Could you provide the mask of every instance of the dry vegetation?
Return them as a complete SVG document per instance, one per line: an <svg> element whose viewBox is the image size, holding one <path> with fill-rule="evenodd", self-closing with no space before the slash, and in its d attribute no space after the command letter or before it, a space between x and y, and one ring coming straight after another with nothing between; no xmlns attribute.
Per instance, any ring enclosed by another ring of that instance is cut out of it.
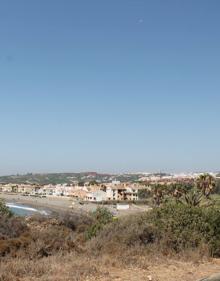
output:
<svg viewBox="0 0 220 281"><path fill-rule="evenodd" d="M23 219L14 217L8 214L2 214L0 222L0 281L32 281L65 281L98 280L103 281L118 280L193 281L219 271L220 263L214 256L219 257L219 230L216 225L220 218L219 211L212 207L208 209L173 204L158 208L151 212L115 220L105 209L100 209L95 213L87 216L72 213L58 218L35 217Z"/></svg>

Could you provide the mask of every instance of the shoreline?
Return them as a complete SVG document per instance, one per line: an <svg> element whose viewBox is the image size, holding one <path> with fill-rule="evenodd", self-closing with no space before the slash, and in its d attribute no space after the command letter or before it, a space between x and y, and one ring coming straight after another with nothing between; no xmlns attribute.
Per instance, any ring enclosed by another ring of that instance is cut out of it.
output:
<svg viewBox="0 0 220 281"><path fill-rule="evenodd" d="M100 204L92 203L87 202L82 205L77 201L72 198L64 197L53 197L39 198L35 197L23 196L19 194L0 193L0 199L3 199L6 203L10 203L28 206L35 208L41 211L45 211L52 215L57 215L69 212L74 212L87 214L96 210L99 205ZM132 204L128 210L121 211L117 211L116 206L114 205L104 205L113 215L120 216L130 215L136 213L144 212L145 211L149 211L150 207L146 205L140 206L136 206Z"/></svg>
<svg viewBox="0 0 220 281"><path fill-rule="evenodd" d="M0 193L0 199L2 199L7 203L22 205L34 208L39 210L48 212L50 214L55 214L62 213L72 210L68 207L71 205L71 201L69 199L53 198L46 198L26 197L22 196L18 194L10 194Z"/></svg>

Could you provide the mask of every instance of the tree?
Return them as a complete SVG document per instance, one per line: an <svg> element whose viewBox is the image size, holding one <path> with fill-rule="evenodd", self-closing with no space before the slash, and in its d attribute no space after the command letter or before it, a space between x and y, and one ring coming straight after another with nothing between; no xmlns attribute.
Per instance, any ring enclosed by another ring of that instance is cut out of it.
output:
<svg viewBox="0 0 220 281"><path fill-rule="evenodd" d="M201 205L201 203L203 199L203 194L195 188L191 190L184 195L184 199L180 201L180 202L185 204L189 206L195 207Z"/></svg>
<svg viewBox="0 0 220 281"><path fill-rule="evenodd" d="M101 190L105 192L106 192L107 188L106 185L102 184L101 183L100 190Z"/></svg>
<svg viewBox="0 0 220 281"><path fill-rule="evenodd" d="M216 186L216 181L214 177L209 174L202 174L204 175L200 175L196 181L196 185L197 189L201 191L203 195L207 198L209 198L210 195L214 190Z"/></svg>
<svg viewBox="0 0 220 281"><path fill-rule="evenodd" d="M89 182L89 186L93 186L98 185L98 182L95 180L93 180Z"/></svg>
<svg viewBox="0 0 220 281"><path fill-rule="evenodd" d="M214 177L209 174L202 174L196 179L194 187L192 189L185 193L184 198L185 199L180 201L190 206L209 206L213 204L213 202L210 198L210 194L214 191L216 185L216 181Z"/></svg>
<svg viewBox="0 0 220 281"><path fill-rule="evenodd" d="M215 193L218 194L220 194L220 179L216 179Z"/></svg>
<svg viewBox="0 0 220 281"><path fill-rule="evenodd" d="M141 199L146 199L151 198L151 191L149 187L145 187L147 188L139 189L138 192L138 198Z"/></svg>
<svg viewBox="0 0 220 281"><path fill-rule="evenodd" d="M94 221L88 229L86 233L86 238L89 239L96 236L100 230L101 231L104 227L106 224L113 222L113 215L107 208L99 207L92 213L92 216Z"/></svg>
<svg viewBox="0 0 220 281"><path fill-rule="evenodd" d="M174 184L167 185L167 195L171 196L176 199L176 201L180 200L180 198L181 198L187 194L191 189L192 191L193 185L189 183L172 183Z"/></svg>
<svg viewBox="0 0 220 281"><path fill-rule="evenodd" d="M165 194L165 190L164 186L160 184L156 184L157 185L153 185L151 188L153 189L151 189L153 194L153 199L156 205L159 206L160 206L164 199Z"/></svg>
<svg viewBox="0 0 220 281"><path fill-rule="evenodd" d="M203 174L193 183L190 182L186 183L175 183L163 185L159 184L151 186L151 192L153 195L153 199L156 205L159 206L163 203L168 201L173 198L177 203L185 204L189 206L209 206L213 204L213 202L210 197L210 195L214 190L216 185L216 181L214 177L209 174Z"/></svg>

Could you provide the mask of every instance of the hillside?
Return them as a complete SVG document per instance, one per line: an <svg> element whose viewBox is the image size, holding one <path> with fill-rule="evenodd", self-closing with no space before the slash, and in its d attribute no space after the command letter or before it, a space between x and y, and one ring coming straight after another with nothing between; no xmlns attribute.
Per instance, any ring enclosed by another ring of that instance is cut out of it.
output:
<svg viewBox="0 0 220 281"><path fill-rule="evenodd" d="M30 173L23 175L19 175L1 176L0 179L0 183L6 184L9 183L13 183L20 184L24 183L39 184L61 184L65 183L70 184L76 182L87 182L91 181L104 182L109 182L115 180L120 180L121 182L130 181L136 181L143 175L137 174L116 174L118 175L110 174L102 174L94 172L84 172L80 173L54 173L38 174L34 174Z"/></svg>
<svg viewBox="0 0 220 281"><path fill-rule="evenodd" d="M212 226L211 217L219 221L220 216L218 210L211 209L208 213L206 209L191 208L183 205L167 205L149 212L130 216L124 216L115 220L105 208L100 208L92 213L83 213L71 212L54 217L41 217L37 216L25 218L21 218L11 215L8 209L0 202L0 280L5 281L15 280L20 281L123 281L199 281L206 277L219 272L220 265L218 248L219 242L219 229ZM198 227L197 221L203 222L208 214L208 220ZM212 239L204 243L204 238ZM211 229L212 237L208 236ZM211 252L207 246L212 248ZM215 281L220 279L209 279ZM167 229L167 222L170 223Z"/></svg>

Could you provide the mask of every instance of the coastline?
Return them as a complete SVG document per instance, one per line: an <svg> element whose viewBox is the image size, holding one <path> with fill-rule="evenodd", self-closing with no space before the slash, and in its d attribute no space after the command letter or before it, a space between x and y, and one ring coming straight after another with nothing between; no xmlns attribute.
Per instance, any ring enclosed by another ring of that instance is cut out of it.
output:
<svg viewBox="0 0 220 281"><path fill-rule="evenodd" d="M28 197L18 194L0 193L0 199L3 199L7 203L11 203L16 204L23 205L37 209L41 211L45 211L51 215L58 215L64 213L70 212L85 213L89 213L95 211L99 205L99 204L87 202L83 204L78 204L80 203L72 198L64 197L54 197L54 196L43 198L32 197L26 196ZM111 213L119 217L147 211L151 209L148 205L136 206L131 204L129 210L117 211L116 206L110 205L104 205Z"/></svg>
<svg viewBox="0 0 220 281"><path fill-rule="evenodd" d="M46 211L51 214L54 214L66 212L70 210L69 206L70 206L73 200L71 200L68 198L50 198L52 197L46 198L27 197L16 194L12 194L0 193L0 199L2 199L7 203L11 203L21 205L23 205L34 208L39 210Z"/></svg>

